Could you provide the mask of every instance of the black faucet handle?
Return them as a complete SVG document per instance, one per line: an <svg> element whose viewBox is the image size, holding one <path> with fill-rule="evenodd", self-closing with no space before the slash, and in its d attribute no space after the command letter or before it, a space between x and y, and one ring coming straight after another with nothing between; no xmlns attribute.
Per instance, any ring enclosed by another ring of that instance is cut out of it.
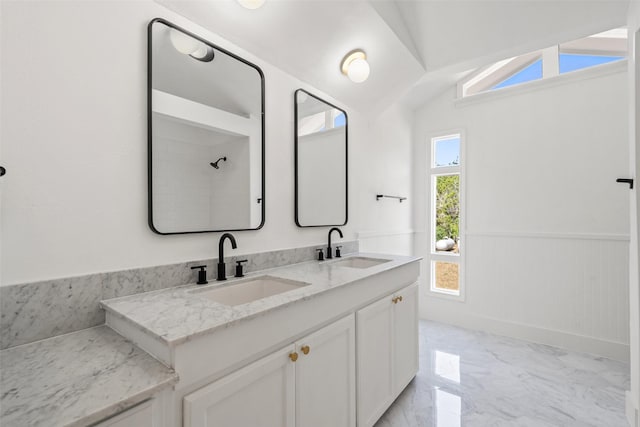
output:
<svg viewBox="0 0 640 427"><path fill-rule="evenodd" d="M243 266L242 264L247 262L248 260L246 259L244 260L237 260L236 263L236 270L235 277L244 277L243 270Z"/></svg>
<svg viewBox="0 0 640 427"><path fill-rule="evenodd" d="M202 265L198 266L195 266L191 267L192 270L199 269L198 275L198 279L197 284L207 284L208 282L206 276L206 265Z"/></svg>
<svg viewBox="0 0 640 427"><path fill-rule="evenodd" d="M341 246L336 246L335 249L335 256L336 258L340 258L341 256L341 250L342 246L340 245Z"/></svg>
<svg viewBox="0 0 640 427"><path fill-rule="evenodd" d="M319 248L315 250L319 253L318 254L317 260L319 261L323 261L324 259L324 252L322 248Z"/></svg>

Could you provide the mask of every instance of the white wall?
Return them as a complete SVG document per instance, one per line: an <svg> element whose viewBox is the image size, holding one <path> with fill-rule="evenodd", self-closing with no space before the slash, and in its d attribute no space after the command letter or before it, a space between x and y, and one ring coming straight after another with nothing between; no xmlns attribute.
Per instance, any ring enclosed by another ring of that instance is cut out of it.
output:
<svg viewBox="0 0 640 427"><path fill-rule="evenodd" d="M350 153L350 166L355 175L349 178L357 190L351 193L350 200L355 203L359 210L357 235L360 241L360 251L365 252L394 253L406 255L413 254L413 238L412 219L414 202L413 195L413 168L412 164L413 146L413 135L412 130L413 112L402 105L393 105L382 115L370 119L370 137L362 143L363 153L371 153L371 155L354 155ZM381 194L408 197L401 203L393 199L382 199L376 201L375 194Z"/></svg>
<svg viewBox="0 0 640 427"><path fill-rule="evenodd" d="M630 334L630 364L631 386L627 394L626 411L629 424L634 427L640 427L640 280L639 251L638 246L640 239L640 210L638 204L638 188L640 176L640 1L630 1L628 28L629 34L629 80L629 143L631 176L635 179L635 191L631 192L631 207L630 211L631 225L630 230L631 242L630 246L629 287Z"/></svg>
<svg viewBox="0 0 640 427"><path fill-rule="evenodd" d="M428 292L428 283L423 283L424 297L421 312L423 317L628 360L628 190L614 181L628 173L627 116L627 70L622 63L611 73L587 79L565 76L561 84L542 83L497 94L480 95L475 102L453 103L454 89L415 113L415 193L418 197L415 213L416 235L416 254L428 255L428 189L426 173L429 139L443 131L462 128L465 134L466 234L463 239L466 256L466 293L464 302L443 299ZM423 278L429 277L429 262L423 262Z"/></svg>
<svg viewBox="0 0 640 427"><path fill-rule="evenodd" d="M150 1L121 2L105 1L2 1L2 47L1 140L2 164L10 171L2 180L1 228L1 285L216 257L219 234L164 236L153 234L147 225L146 76L146 24L155 17L165 18L253 62L264 70L266 81L266 225L259 231L237 232L238 254L325 243L327 229L298 229L293 221L293 91L301 87L344 108L349 113L350 195L350 220L344 229L346 239L354 239L359 230L383 231L410 228L411 214L408 205L399 206L374 201L376 191L410 192L410 164L410 128L397 138L395 128L406 128L411 116L392 109L370 125L364 116L256 57Z"/></svg>

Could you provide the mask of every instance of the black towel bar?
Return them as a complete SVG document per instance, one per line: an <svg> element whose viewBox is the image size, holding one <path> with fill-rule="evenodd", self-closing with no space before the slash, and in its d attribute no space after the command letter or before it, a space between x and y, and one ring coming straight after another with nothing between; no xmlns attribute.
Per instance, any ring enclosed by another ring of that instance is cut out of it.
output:
<svg viewBox="0 0 640 427"><path fill-rule="evenodd" d="M408 199L406 197L396 196L387 195L377 194L376 197L377 202L380 198L389 198L398 199L400 203L404 200Z"/></svg>

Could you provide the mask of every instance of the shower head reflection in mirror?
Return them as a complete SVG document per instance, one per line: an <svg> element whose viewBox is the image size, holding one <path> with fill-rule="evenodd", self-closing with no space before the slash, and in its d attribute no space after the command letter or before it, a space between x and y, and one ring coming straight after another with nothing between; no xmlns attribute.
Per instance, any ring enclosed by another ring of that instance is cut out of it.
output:
<svg viewBox="0 0 640 427"><path fill-rule="evenodd" d="M227 158L225 157L220 157L219 159L214 162L211 162L210 165L216 169L219 169L219 167L218 163L221 161L226 162L227 160Z"/></svg>
<svg viewBox="0 0 640 427"><path fill-rule="evenodd" d="M260 229L264 223L266 203L255 203L264 197L264 79L262 71L255 65L163 19L154 19L149 25L148 77L149 161L149 224L152 230L160 234L177 234Z"/></svg>

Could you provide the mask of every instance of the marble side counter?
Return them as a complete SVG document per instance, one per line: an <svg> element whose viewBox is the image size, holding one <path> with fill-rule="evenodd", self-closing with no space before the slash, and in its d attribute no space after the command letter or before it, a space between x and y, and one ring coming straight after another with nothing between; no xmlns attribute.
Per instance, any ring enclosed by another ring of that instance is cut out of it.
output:
<svg viewBox="0 0 640 427"><path fill-rule="evenodd" d="M121 319L170 347L174 347L191 339L266 313L270 311L282 308L299 301L307 300L328 291L419 260L420 257L379 254L358 253L346 257L322 262L312 261L255 272L241 279L231 279L221 284L216 281L204 286L190 285L102 301L101 304L108 314ZM284 279L302 282L308 284L297 289L248 303L231 307L217 303L198 294L202 291L230 285L264 275ZM386 262L367 268L353 268L337 266L336 262L354 257L365 257L385 260Z"/></svg>
<svg viewBox="0 0 640 427"><path fill-rule="evenodd" d="M100 326L0 351L0 424L7 427L16 426L84 426L94 423L128 408L147 399L156 393L176 383L178 379L174 371L160 363L106 326Z"/></svg>

